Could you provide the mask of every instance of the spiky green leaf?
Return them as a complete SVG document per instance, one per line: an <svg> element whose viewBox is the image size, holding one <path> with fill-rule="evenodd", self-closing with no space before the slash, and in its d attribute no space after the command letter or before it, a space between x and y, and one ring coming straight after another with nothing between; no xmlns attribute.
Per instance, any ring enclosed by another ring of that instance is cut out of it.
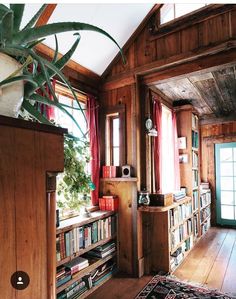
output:
<svg viewBox="0 0 236 299"><path fill-rule="evenodd" d="M23 15L25 6L25 4L10 4L10 8L13 12L14 16L13 23L13 30L15 33L19 31L19 30Z"/></svg>
<svg viewBox="0 0 236 299"><path fill-rule="evenodd" d="M35 119L41 123L51 125L53 124L45 117L32 105L31 105L29 101L24 99L22 105L23 108Z"/></svg>
<svg viewBox="0 0 236 299"><path fill-rule="evenodd" d="M17 76L6 79L0 82L0 87L10 83L18 81L22 81L22 80L31 82L31 83L37 87L37 84L32 76L26 75L20 75L22 76Z"/></svg>
<svg viewBox="0 0 236 299"><path fill-rule="evenodd" d="M119 45L112 36L102 29L98 27L86 23L74 22L63 22L59 23L48 24L35 28L27 29L23 30L17 34L15 34L13 38L13 42L16 44L22 44L30 42L47 36L70 31L92 31L100 33L106 36L110 39L116 44L120 51L122 55L123 60L125 63L125 59L122 51Z"/></svg>
<svg viewBox="0 0 236 299"><path fill-rule="evenodd" d="M32 28L45 9L47 6L47 4L43 4L36 14L33 17L27 24L23 29L24 30ZM30 40L33 41L38 40L36 39L32 39L34 40Z"/></svg>
<svg viewBox="0 0 236 299"><path fill-rule="evenodd" d="M0 44L5 45L8 41L10 44L12 40L13 30L13 11L4 5L2 4L0 4Z"/></svg>

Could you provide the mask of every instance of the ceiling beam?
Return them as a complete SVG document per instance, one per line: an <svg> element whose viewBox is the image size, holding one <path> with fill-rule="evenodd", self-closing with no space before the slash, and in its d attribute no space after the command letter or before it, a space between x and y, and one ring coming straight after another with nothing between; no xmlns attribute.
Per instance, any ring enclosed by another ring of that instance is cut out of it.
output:
<svg viewBox="0 0 236 299"><path fill-rule="evenodd" d="M47 4L47 5L43 12L37 21L35 25L35 27L37 27L47 24L47 23L49 20L57 5L58 4Z"/></svg>

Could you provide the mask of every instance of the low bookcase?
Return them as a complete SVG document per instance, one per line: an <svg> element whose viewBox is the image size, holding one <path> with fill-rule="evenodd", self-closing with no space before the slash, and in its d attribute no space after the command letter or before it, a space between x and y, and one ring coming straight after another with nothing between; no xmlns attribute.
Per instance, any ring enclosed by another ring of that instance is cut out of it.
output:
<svg viewBox="0 0 236 299"><path fill-rule="evenodd" d="M185 197L185 198L168 206L162 207L153 207L149 206L145 207L139 207L138 210L142 215L144 243L143 241L145 264L145 273L157 272L161 270L167 272L173 272L181 263L193 247L193 243L194 217L191 197ZM152 236L158 236L155 238Z"/></svg>
<svg viewBox="0 0 236 299"><path fill-rule="evenodd" d="M91 217L87 218L77 217L62 221L56 232L56 252L57 262L56 285L56 296L58 299L71 298L85 298L110 278L117 270L117 214L112 211L99 211L91 212Z"/></svg>

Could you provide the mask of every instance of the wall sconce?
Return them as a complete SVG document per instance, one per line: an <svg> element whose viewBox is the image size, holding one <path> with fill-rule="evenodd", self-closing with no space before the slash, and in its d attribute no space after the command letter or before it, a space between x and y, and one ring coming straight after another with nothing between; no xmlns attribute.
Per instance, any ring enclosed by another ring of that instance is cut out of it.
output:
<svg viewBox="0 0 236 299"><path fill-rule="evenodd" d="M158 135L158 133L155 127L153 127L153 123L150 117L148 117L145 122L145 126L147 131L148 136L157 137Z"/></svg>

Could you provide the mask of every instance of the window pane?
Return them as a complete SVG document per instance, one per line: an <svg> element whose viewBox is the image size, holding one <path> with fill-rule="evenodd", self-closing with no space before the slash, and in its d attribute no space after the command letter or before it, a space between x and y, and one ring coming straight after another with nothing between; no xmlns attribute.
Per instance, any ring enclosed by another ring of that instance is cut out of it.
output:
<svg viewBox="0 0 236 299"><path fill-rule="evenodd" d="M184 3L186 4L175 4L175 18L176 18L189 13L202 7L206 5L204 4L190 4Z"/></svg>
<svg viewBox="0 0 236 299"><path fill-rule="evenodd" d="M233 177L221 177L221 190L233 190Z"/></svg>
<svg viewBox="0 0 236 299"><path fill-rule="evenodd" d="M113 166L119 166L119 147L117 148L113 148Z"/></svg>
<svg viewBox="0 0 236 299"><path fill-rule="evenodd" d="M115 118L114 120L113 118L113 146L118 146L120 145L119 134L119 120L120 122L119 118Z"/></svg>
<svg viewBox="0 0 236 299"><path fill-rule="evenodd" d="M221 208L221 218L226 219L228 219L233 220L234 218L234 210L233 206L226 206L222 205Z"/></svg>
<svg viewBox="0 0 236 299"><path fill-rule="evenodd" d="M220 164L221 177L222 176L233 176L233 164L231 163L224 162Z"/></svg>
<svg viewBox="0 0 236 299"><path fill-rule="evenodd" d="M236 163L236 148L233 149L234 153L233 156L234 154L234 160Z"/></svg>
<svg viewBox="0 0 236 299"><path fill-rule="evenodd" d="M220 149L220 161L233 161L233 155L232 148L224 148Z"/></svg>
<svg viewBox="0 0 236 299"><path fill-rule="evenodd" d="M163 24L170 21L174 19L174 4L166 4L165 6L164 4L160 11L160 24Z"/></svg>
<svg viewBox="0 0 236 299"><path fill-rule="evenodd" d="M221 191L221 204L234 205L234 192L226 191Z"/></svg>

